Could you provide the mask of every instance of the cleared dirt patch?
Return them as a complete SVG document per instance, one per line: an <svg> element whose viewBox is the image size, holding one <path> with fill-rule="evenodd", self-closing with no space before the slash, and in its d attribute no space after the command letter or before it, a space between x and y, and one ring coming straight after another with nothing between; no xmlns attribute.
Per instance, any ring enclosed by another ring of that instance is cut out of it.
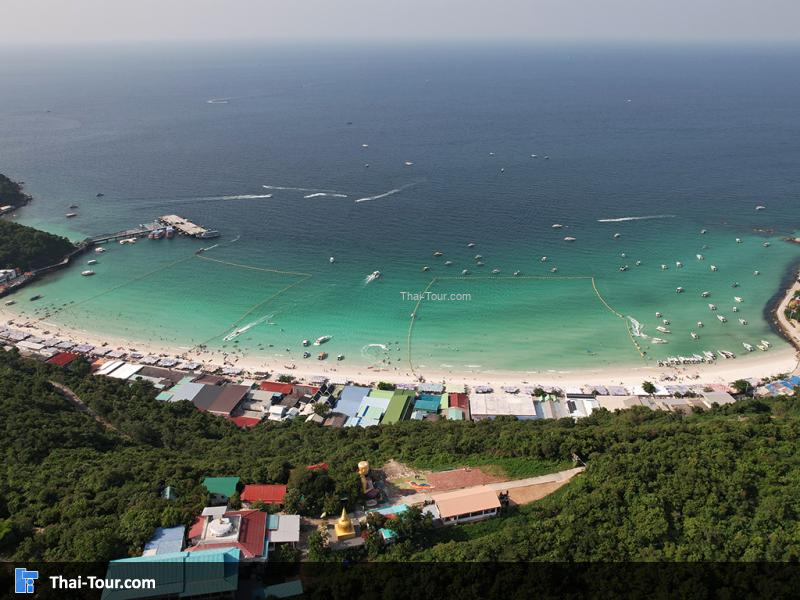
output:
<svg viewBox="0 0 800 600"><path fill-rule="evenodd" d="M488 473L480 468L461 468L448 471L434 472L427 473L427 478L431 491L439 492L505 481L507 477L502 477Z"/></svg>

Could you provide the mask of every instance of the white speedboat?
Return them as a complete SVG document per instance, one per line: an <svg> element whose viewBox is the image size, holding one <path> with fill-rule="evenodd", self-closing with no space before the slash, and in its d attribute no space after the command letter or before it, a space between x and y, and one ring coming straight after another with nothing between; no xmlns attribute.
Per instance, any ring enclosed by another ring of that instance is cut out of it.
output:
<svg viewBox="0 0 800 600"><path fill-rule="evenodd" d="M740 318L739 321L741 325L747 325L748 323L746 319L742 318Z"/></svg>
<svg viewBox="0 0 800 600"><path fill-rule="evenodd" d="M413 166L414 163L411 161L405 161L404 164L406 166Z"/></svg>
<svg viewBox="0 0 800 600"><path fill-rule="evenodd" d="M540 262L546 262L548 259L548 257L546 256L542 256L540 260Z"/></svg>
<svg viewBox="0 0 800 600"><path fill-rule="evenodd" d="M691 330L690 334L692 338L696 340L699 339L699 335L696 332L692 331Z"/></svg>
<svg viewBox="0 0 800 600"><path fill-rule="evenodd" d="M102 247L98 247L94 249L95 253L103 253L107 250L106 249Z"/></svg>
<svg viewBox="0 0 800 600"><path fill-rule="evenodd" d="M323 335L315 340L314 345L318 346L325 343L331 339L332 339L332 336L328 335Z"/></svg>
<svg viewBox="0 0 800 600"><path fill-rule="evenodd" d="M621 236L621 234L619 233L615 233L613 236L614 239L619 239Z"/></svg>
<svg viewBox="0 0 800 600"><path fill-rule="evenodd" d="M494 274L498 274L502 271L498 268L496 268L491 271L493 275Z"/></svg>
<svg viewBox="0 0 800 600"><path fill-rule="evenodd" d="M470 273L470 271L466 269L463 269L462 271L462 275L469 275Z"/></svg>
<svg viewBox="0 0 800 600"><path fill-rule="evenodd" d="M662 317L662 313L659 311L658 310L655 314L656 318L660 318Z"/></svg>
<svg viewBox="0 0 800 600"><path fill-rule="evenodd" d="M708 306L709 309L713 311L715 311L717 309L716 305L709 303Z"/></svg>
<svg viewBox="0 0 800 600"><path fill-rule="evenodd" d="M755 207L755 210L759 211L767 209L766 208L766 207L762 205L759 205Z"/></svg>
<svg viewBox="0 0 800 600"><path fill-rule="evenodd" d="M717 315L718 320L723 323L725 323L727 322L727 318L723 315Z"/></svg>
<svg viewBox="0 0 800 600"><path fill-rule="evenodd" d="M741 244L742 243L742 239L740 238L736 238L736 240L735 240L737 244Z"/></svg>
<svg viewBox="0 0 800 600"><path fill-rule="evenodd" d="M623 272L628 270L628 265L624 265L619 267L619 271Z"/></svg>
<svg viewBox="0 0 800 600"><path fill-rule="evenodd" d="M479 260L483 259L483 256L479 254L478 254L474 256L474 260L478 261Z"/></svg>
<svg viewBox="0 0 800 600"><path fill-rule="evenodd" d="M550 226L554 229L560 229L564 227L562 224L559 224L557 223Z"/></svg>
<svg viewBox="0 0 800 600"><path fill-rule="evenodd" d="M15 304L17 302L13 300L9 300L5 302L6 307L7 306L11 306Z"/></svg>
<svg viewBox="0 0 800 600"><path fill-rule="evenodd" d="M701 229L700 232L700 234L705 234L707 233L707 229Z"/></svg>
<svg viewBox="0 0 800 600"><path fill-rule="evenodd" d="M670 320L665 318L666 319L662 319L662 324L665 325L670 325L671 323L671 321Z"/></svg>
<svg viewBox="0 0 800 600"><path fill-rule="evenodd" d="M747 350L745 351L751 352L755 349L754 348L751 344L745 343L743 341L743 347Z"/></svg>
<svg viewBox="0 0 800 600"><path fill-rule="evenodd" d="M710 269L712 272L716 272L718 270L717 266L712 264L710 267Z"/></svg>
<svg viewBox="0 0 800 600"><path fill-rule="evenodd" d="M735 296L734 299L737 303L741 303L743 302L743 298L739 297L740 296Z"/></svg>
<svg viewBox="0 0 800 600"><path fill-rule="evenodd" d="M769 247L771 245L770 242L765 242L761 245L763 245L763 247Z"/></svg>
<svg viewBox="0 0 800 600"><path fill-rule="evenodd" d="M771 347L771 343L767 341L762 339L761 341L760 339L761 344L765 346L766 348L770 348Z"/></svg>
<svg viewBox="0 0 800 600"><path fill-rule="evenodd" d="M652 343L657 344L663 344L667 343L667 341L663 339L656 337L652 337L654 338L651 338Z"/></svg>
<svg viewBox="0 0 800 600"><path fill-rule="evenodd" d="M521 274L522 273L518 270L513 272L513 276L520 276Z"/></svg>
<svg viewBox="0 0 800 600"><path fill-rule="evenodd" d="M467 245L467 247L471 248L475 247L476 244L473 242L469 242Z"/></svg>
<svg viewBox="0 0 800 600"><path fill-rule="evenodd" d="M757 344L756 347L761 351L767 352L767 347L762 344Z"/></svg>
<svg viewBox="0 0 800 600"><path fill-rule="evenodd" d="M706 298L710 296L710 292L708 291L704 291L701 293L701 297Z"/></svg>
<svg viewBox="0 0 800 600"><path fill-rule="evenodd" d="M308 347L310 345L310 341L308 339L304 339L303 341L302 339L302 344L304 347Z"/></svg>
<svg viewBox="0 0 800 600"><path fill-rule="evenodd" d="M676 293L683 293L685 291L684 288L679 286L679 287L676 288Z"/></svg>
<svg viewBox="0 0 800 600"><path fill-rule="evenodd" d="M438 250L433 252L433 256L438 257L439 257L443 256L443 252Z"/></svg>
<svg viewBox="0 0 800 600"><path fill-rule="evenodd" d="M656 329L661 332L664 333L671 333L671 331L667 328L664 326L657 326Z"/></svg>
<svg viewBox="0 0 800 600"><path fill-rule="evenodd" d="M661 264L661 270L666 270L668 269L668 265L664 264Z"/></svg>
<svg viewBox="0 0 800 600"><path fill-rule="evenodd" d="M557 267L553 267L552 269L551 267L551 271L552 273L556 273L558 272L558 268Z"/></svg>
<svg viewBox="0 0 800 600"><path fill-rule="evenodd" d="M337 361L341 361L344 360L345 356L342 354L338 354L337 357Z"/></svg>
<svg viewBox="0 0 800 600"><path fill-rule="evenodd" d="M696 254L697 261L698 260L704 260L704 256L701 254Z"/></svg>
<svg viewBox="0 0 800 600"><path fill-rule="evenodd" d="M680 261L676 261L676 266L677 268L681 268L683 267L683 263Z"/></svg>
<svg viewBox="0 0 800 600"><path fill-rule="evenodd" d="M704 327L704 325L702 321L698 321L696 324L698 328L700 328Z"/></svg>
<svg viewBox="0 0 800 600"><path fill-rule="evenodd" d="M759 270L755 270L753 273L754 276L758 276L760 275L760 271Z"/></svg>
<svg viewBox="0 0 800 600"><path fill-rule="evenodd" d="M448 260L444 262L445 267L446 266L450 266L454 263L452 262L454 261Z"/></svg>
<svg viewBox="0 0 800 600"><path fill-rule="evenodd" d="M641 266L642 262L641 260L637 260L635 263L636 266Z"/></svg>
<svg viewBox="0 0 800 600"><path fill-rule="evenodd" d="M92 259L87 261L87 265L93 265L97 264L98 261L96 259Z"/></svg>
<svg viewBox="0 0 800 600"><path fill-rule="evenodd" d="M739 310L740 309L736 306L733 306L732 308L732 312L738 312Z"/></svg>
<svg viewBox="0 0 800 600"><path fill-rule="evenodd" d="M564 238L564 241L571 242L576 241L576 239L577 238L568 236Z"/></svg>
<svg viewBox="0 0 800 600"><path fill-rule="evenodd" d="M422 269L423 272L426 272L430 270L430 267L428 266L423 266Z"/></svg>
<svg viewBox="0 0 800 600"><path fill-rule="evenodd" d="M91 276L95 275L95 272L92 270L85 270L81 272L82 277L83 276Z"/></svg>
<svg viewBox="0 0 800 600"><path fill-rule="evenodd" d="M333 264L335 262L335 258L336 257L332 256L330 257L329 258L329 263Z"/></svg>
<svg viewBox="0 0 800 600"><path fill-rule="evenodd" d="M370 283L381 277L381 272L376 270L369 274L366 279L366 283Z"/></svg>

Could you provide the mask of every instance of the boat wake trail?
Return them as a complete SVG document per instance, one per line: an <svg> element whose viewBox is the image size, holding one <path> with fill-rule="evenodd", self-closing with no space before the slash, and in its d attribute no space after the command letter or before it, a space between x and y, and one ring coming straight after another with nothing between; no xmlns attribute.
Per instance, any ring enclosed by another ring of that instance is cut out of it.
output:
<svg viewBox="0 0 800 600"><path fill-rule="evenodd" d="M633 336L638 337L645 339L649 338L643 331L643 325L634 318L629 315L627 318L631 325L630 331Z"/></svg>
<svg viewBox="0 0 800 600"><path fill-rule="evenodd" d="M326 197L345 198L349 197L345 194L338 193L322 192L316 192L304 196L305 199L320 197Z"/></svg>
<svg viewBox="0 0 800 600"><path fill-rule="evenodd" d="M333 195L342 193L336 190L313 188L298 187L284 186L262 185L263 188L269 190L291 191L308 192L314 194L314 193L329 194Z"/></svg>
<svg viewBox="0 0 800 600"><path fill-rule="evenodd" d="M222 339L225 341L230 341L254 327L259 324L273 317L273 314L269 314L264 316L259 319L233 331L227 335Z"/></svg>
<svg viewBox="0 0 800 600"><path fill-rule="evenodd" d="M241 195L236 195L208 198L211 199L233 200L248 199L267 199L272 197L272 194L264 194L260 195L254 194L245 194Z"/></svg>
<svg viewBox="0 0 800 600"><path fill-rule="evenodd" d="M606 223L622 222L644 220L674 218L676 217L676 215L670 214L666 214L662 215L657 215L635 216L628 217L614 218L598 219L597 222Z"/></svg>
<svg viewBox="0 0 800 600"><path fill-rule="evenodd" d="M360 198L355 200L356 203L359 203L369 201L376 200L388 197L401 192L407 189L416 185L416 183L411 183L388 191L377 195Z"/></svg>

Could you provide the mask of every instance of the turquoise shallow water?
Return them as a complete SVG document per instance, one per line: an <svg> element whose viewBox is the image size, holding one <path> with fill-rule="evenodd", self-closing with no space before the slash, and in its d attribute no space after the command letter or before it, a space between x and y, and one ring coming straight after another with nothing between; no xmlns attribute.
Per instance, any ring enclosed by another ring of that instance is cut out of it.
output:
<svg viewBox="0 0 800 600"><path fill-rule="evenodd" d="M20 295L43 294L38 316L58 308L47 320L118 336L242 350L299 361L301 339L333 335L325 350L362 365L384 360L404 373L410 361L419 369L537 370L642 363L624 322L600 301L590 278L611 309L642 322L645 334L669 339L664 346L636 338L650 358L721 348L740 353L742 343L768 339L778 344L761 313L800 251L779 238L797 229L799 85L784 76L798 57L796 51L695 51L668 49L489 48L479 52L456 49L327 48L259 48L66 51L57 59L20 50L0 67L0 76L15 83L0 90L0 133L5 141L2 170L26 183L37 200L21 212L20 221L78 238L124 228L173 211L221 231L220 245L199 258L193 252L211 243L181 239L109 245L92 278L79 277L80 265L44 279ZM403 295L427 289L435 293L468 295L468 299L414 302ZM233 328L264 319L230 343L221 338ZM671 320L671 334L657 334L656 310ZM705 305L716 303L729 322L721 325ZM62 216L72 201L80 205L78 218L67 221ZM377 268L384 276L367 285L364 277ZM733 295L744 297L739 313L732 313ZM607 222L598 220L642 216L660 218ZM24 299L17 308L30 314L35 307ZM228 104L207 104L209 98L228 98Z"/></svg>

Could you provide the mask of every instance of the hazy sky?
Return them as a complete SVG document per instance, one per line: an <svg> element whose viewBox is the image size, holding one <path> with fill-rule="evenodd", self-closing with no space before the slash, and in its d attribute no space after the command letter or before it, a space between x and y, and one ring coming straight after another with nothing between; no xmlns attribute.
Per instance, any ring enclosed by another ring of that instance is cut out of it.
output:
<svg viewBox="0 0 800 600"><path fill-rule="evenodd" d="M740 41L768 42L800 41L800 0L0 0L0 17L3 21L2 43L45 43L154 40L375 40L434 40L467 39L623 41L635 40Z"/></svg>

